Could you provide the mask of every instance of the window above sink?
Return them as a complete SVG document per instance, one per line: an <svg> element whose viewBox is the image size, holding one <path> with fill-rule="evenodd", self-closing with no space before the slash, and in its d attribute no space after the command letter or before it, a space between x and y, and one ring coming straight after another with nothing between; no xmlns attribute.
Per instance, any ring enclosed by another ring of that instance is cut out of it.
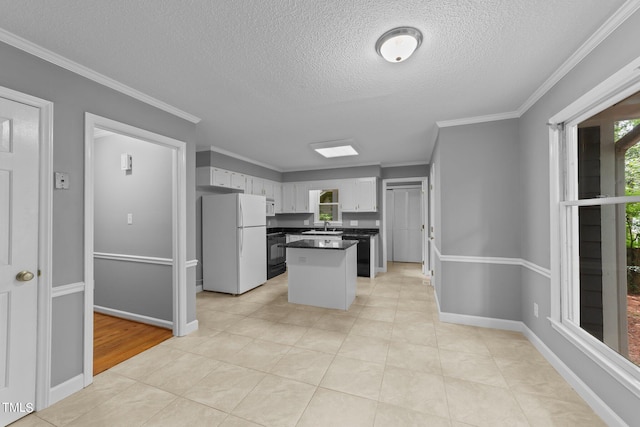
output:
<svg viewBox="0 0 640 427"><path fill-rule="evenodd" d="M332 227L342 225L342 215L341 206L339 202L339 189L335 188L333 189L311 190L310 194L314 209L314 225L318 226L322 226L326 225Z"/></svg>

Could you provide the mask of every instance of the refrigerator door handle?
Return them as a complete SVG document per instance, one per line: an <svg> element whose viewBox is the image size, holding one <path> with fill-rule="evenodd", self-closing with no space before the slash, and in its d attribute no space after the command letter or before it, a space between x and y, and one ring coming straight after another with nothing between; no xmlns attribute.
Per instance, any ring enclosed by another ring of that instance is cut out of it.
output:
<svg viewBox="0 0 640 427"><path fill-rule="evenodd" d="M242 198L240 198L238 199L239 205L240 216L239 221L239 225L241 228L244 227L243 220L243 215Z"/></svg>
<svg viewBox="0 0 640 427"><path fill-rule="evenodd" d="M239 228L240 234L240 239L239 237L240 243L240 256L242 256L243 250L244 232L244 228Z"/></svg>

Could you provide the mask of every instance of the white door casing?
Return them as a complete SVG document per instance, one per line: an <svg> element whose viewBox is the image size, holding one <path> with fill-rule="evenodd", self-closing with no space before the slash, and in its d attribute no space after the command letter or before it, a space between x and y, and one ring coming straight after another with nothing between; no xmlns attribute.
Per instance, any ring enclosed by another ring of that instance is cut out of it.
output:
<svg viewBox="0 0 640 427"><path fill-rule="evenodd" d="M393 224L393 260L397 262L422 262L422 237L421 228L422 222L421 218L422 214L422 200L420 188L405 188L394 190Z"/></svg>
<svg viewBox="0 0 640 427"><path fill-rule="evenodd" d="M84 265L85 277L84 360L84 387L90 385L93 380L93 295L94 219L94 197L93 193L94 183L94 128L99 128L173 149L172 208L172 248L173 286L173 332L175 336L182 336L193 330L189 328L197 328L197 321L187 325L186 237L186 143L172 138L89 113L85 113L85 242Z"/></svg>
<svg viewBox="0 0 640 427"><path fill-rule="evenodd" d="M436 200L435 193L435 171L436 165L432 163L430 166L429 183L429 205L428 209L429 215L428 222L425 224L428 225L428 233L427 231L429 250L429 267L431 271L431 285L435 287L435 259L436 255L435 226L435 204Z"/></svg>
<svg viewBox="0 0 640 427"><path fill-rule="evenodd" d="M38 209L39 191L39 109L0 97L0 424L5 425L35 410L36 384L36 345L38 304L38 235L39 213ZM25 272L20 281L17 276L21 271Z"/></svg>

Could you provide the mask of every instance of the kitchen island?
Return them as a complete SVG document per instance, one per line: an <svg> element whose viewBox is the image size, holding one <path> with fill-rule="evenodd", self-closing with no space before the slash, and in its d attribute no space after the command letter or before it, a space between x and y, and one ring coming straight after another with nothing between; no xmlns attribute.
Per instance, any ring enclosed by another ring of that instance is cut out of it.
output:
<svg viewBox="0 0 640 427"><path fill-rule="evenodd" d="M286 243L288 279L288 299L290 303L302 304L335 309L347 310L355 299L357 278L357 241L347 240L305 240Z"/></svg>

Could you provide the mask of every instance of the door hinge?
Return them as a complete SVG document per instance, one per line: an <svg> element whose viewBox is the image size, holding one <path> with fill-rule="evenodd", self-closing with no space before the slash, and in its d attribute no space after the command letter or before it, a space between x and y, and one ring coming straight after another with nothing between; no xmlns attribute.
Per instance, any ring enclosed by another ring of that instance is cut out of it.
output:
<svg viewBox="0 0 640 427"><path fill-rule="evenodd" d="M37 276L40 277L41 275L41 271L39 268L37 271Z"/></svg>

